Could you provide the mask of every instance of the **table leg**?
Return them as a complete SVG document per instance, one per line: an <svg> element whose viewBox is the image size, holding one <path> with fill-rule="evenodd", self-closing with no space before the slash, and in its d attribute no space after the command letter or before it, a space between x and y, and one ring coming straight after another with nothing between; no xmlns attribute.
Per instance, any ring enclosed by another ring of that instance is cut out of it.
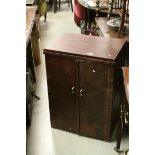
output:
<svg viewBox="0 0 155 155"><path fill-rule="evenodd" d="M84 22L85 20L85 30L87 28L87 24L88 20L86 19L88 19L87 14L87 9L85 7L85 17L86 15Z"/></svg>
<svg viewBox="0 0 155 155"><path fill-rule="evenodd" d="M54 6L54 13L56 13L57 9L57 0L53 0Z"/></svg>
<svg viewBox="0 0 155 155"><path fill-rule="evenodd" d="M47 12L45 12L44 17L44 21L46 21L47 16Z"/></svg>
<svg viewBox="0 0 155 155"><path fill-rule="evenodd" d="M50 8L51 8L53 4L53 0L49 0Z"/></svg>
<svg viewBox="0 0 155 155"><path fill-rule="evenodd" d="M122 135L122 127L121 118L119 118L117 130L117 139L116 148L114 149L119 150L120 148L121 141ZM120 117L121 117L121 116L120 115Z"/></svg>
<svg viewBox="0 0 155 155"><path fill-rule="evenodd" d="M87 13L86 16L88 24L88 28L91 28L91 22L90 15L90 11L91 10L87 9Z"/></svg>
<svg viewBox="0 0 155 155"><path fill-rule="evenodd" d="M72 0L70 0L72 12L73 12L73 7Z"/></svg>

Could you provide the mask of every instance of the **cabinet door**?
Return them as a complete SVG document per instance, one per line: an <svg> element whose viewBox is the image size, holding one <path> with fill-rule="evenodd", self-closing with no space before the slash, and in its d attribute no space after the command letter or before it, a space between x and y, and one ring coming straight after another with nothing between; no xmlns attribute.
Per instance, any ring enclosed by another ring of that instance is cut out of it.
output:
<svg viewBox="0 0 155 155"><path fill-rule="evenodd" d="M80 107L79 105L80 111L80 134L83 135L94 138L105 140L109 140L110 132L110 126L112 99L112 87L113 79L111 75L113 74L113 67L110 66L102 63L93 62L85 61L80 61L79 66L79 70L80 88L79 93L80 91L79 97L80 95Z"/></svg>
<svg viewBox="0 0 155 155"><path fill-rule="evenodd" d="M47 79L48 87L49 103L50 113L51 123L52 127L72 132L77 132L77 118L75 90L76 79L75 74L75 63L74 59L69 58L65 57L55 56L50 56L46 55L46 61Z"/></svg>

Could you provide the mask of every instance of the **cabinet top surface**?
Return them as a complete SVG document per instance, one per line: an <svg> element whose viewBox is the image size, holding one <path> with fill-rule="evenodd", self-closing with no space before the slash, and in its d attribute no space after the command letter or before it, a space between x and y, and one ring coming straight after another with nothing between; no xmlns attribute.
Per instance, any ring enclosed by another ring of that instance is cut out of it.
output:
<svg viewBox="0 0 155 155"><path fill-rule="evenodd" d="M62 54L72 54L76 55L93 57L102 58L111 60L115 60L115 59L126 41L126 39L111 38L107 38L96 36L92 36L80 34L70 33L68 33L61 36L61 37L57 39L44 49L45 53L44 51L45 54L50 53L54 53L54 52Z"/></svg>

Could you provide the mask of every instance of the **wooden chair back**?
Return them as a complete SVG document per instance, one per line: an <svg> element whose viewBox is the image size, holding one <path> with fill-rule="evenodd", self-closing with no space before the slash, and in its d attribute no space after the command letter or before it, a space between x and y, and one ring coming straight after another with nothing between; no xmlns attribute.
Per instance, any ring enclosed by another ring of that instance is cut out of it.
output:
<svg viewBox="0 0 155 155"><path fill-rule="evenodd" d="M108 18L110 21L110 19L114 14L119 16L121 20L120 27L118 33L118 38L122 32L123 32L125 28L125 24L127 23L128 25L129 21L129 0L112 0L111 2L111 6Z"/></svg>

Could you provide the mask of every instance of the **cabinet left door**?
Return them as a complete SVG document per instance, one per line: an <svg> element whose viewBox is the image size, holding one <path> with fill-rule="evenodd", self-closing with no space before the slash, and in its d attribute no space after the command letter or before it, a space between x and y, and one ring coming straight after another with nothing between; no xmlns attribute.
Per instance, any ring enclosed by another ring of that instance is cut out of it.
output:
<svg viewBox="0 0 155 155"><path fill-rule="evenodd" d="M71 58L58 56L49 55L45 55L46 61L47 82L48 88L49 103L50 115L51 123L52 127L63 130L69 131L75 133L77 133L77 115L76 94L76 69L75 60Z"/></svg>

